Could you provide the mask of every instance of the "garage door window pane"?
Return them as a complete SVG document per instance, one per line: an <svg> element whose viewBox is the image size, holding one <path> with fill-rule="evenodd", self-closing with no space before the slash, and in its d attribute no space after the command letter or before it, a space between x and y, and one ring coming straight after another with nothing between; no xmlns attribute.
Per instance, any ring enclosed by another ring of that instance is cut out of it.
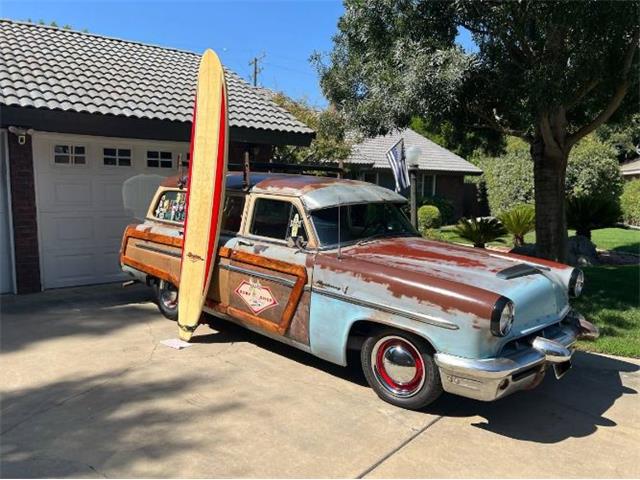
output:
<svg viewBox="0 0 640 480"><path fill-rule="evenodd" d="M162 195L154 212L155 218L167 221L184 222L185 214L185 209L186 193L179 191L168 191Z"/></svg>
<svg viewBox="0 0 640 480"><path fill-rule="evenodd" d="M85 146L63 145L57 144L59 145L54 145L54 163L62 165L70 165L74 164L79 165L86 165Z"/></svg>
<svg viewBox="0 0 640 480"><path fill-rule="evenodd" d="M131 150L129 149L103 148L103 164L107 166L131 166Z"/></svg>
<svg viewBox="0 0 640 480"><path fill-rule="evenodd" d="M173 156L172 152L162 151L147 151L147 167L154 168L173 168L173 161L172 163Z"/></svg>

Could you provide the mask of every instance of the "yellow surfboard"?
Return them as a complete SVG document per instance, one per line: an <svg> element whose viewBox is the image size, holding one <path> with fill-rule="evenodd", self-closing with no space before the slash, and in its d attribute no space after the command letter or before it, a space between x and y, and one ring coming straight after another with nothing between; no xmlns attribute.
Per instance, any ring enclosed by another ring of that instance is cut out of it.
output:
<svg viewBox="0 0 640 480"><path fill-rule="evenodd" d="M178 321L180 338L186 341L190 339L199 322L210 283L218 247L218 240L225 195L225 182L227 167L228 143L228 125L227 94L223 68L218 57L213 51L208 49L203 55L199 67L197 89L193 117L183 245L178 304Z"/></svg>

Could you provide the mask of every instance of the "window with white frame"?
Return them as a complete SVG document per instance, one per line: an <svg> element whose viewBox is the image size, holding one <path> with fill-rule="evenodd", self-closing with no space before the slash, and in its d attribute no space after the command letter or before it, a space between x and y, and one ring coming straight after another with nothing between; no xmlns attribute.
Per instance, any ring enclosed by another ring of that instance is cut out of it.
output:
<svg viewBox="0 0 640 480"><path fill-rule="evenodd" d="M56 144L54 147L54 163L60 165L86 165L86 151L85 146L64 144Z"/></svg>
<svg viewBox="0 0 640 480"><path fill-rule="evenodd" d="M131 166L131 149L115 148L103 148L103 164L107 166Z"/></svg>
<svg viewBox="0 0 640 480"><path fill-rule="evenodd" d="M173 156L172 152L152 150L147 150L147 167L154 168L173 168Z"/></svg>

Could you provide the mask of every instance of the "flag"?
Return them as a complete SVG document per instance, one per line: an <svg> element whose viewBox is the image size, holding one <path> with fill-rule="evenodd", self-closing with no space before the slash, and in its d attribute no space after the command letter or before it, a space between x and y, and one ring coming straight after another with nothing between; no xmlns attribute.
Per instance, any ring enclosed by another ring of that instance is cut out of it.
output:
<svg viewBox="0 0 640 480"><path fill-rule="evenodd" d="M395 189L398 193L410 186L410 179L405 155L404 140L402 138L387 151L386 156L388 160L395 178L396 187Z"/></svg>

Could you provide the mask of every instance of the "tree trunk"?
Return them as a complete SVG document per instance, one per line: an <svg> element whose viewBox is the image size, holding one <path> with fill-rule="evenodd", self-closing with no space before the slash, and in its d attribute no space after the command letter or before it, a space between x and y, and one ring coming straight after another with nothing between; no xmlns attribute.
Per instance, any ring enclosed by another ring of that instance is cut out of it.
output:
<svg viewBox="0 0 640 480"><path fill-rule="evenodd" d="M568 251L568 243L565 206L565 180L568 155L558 149L546 147L541 136L537 136L531 145L531 153L534 163L534 186L535 190L536 234L537 254L542 257L561 262L566 262Z"/></svg>

